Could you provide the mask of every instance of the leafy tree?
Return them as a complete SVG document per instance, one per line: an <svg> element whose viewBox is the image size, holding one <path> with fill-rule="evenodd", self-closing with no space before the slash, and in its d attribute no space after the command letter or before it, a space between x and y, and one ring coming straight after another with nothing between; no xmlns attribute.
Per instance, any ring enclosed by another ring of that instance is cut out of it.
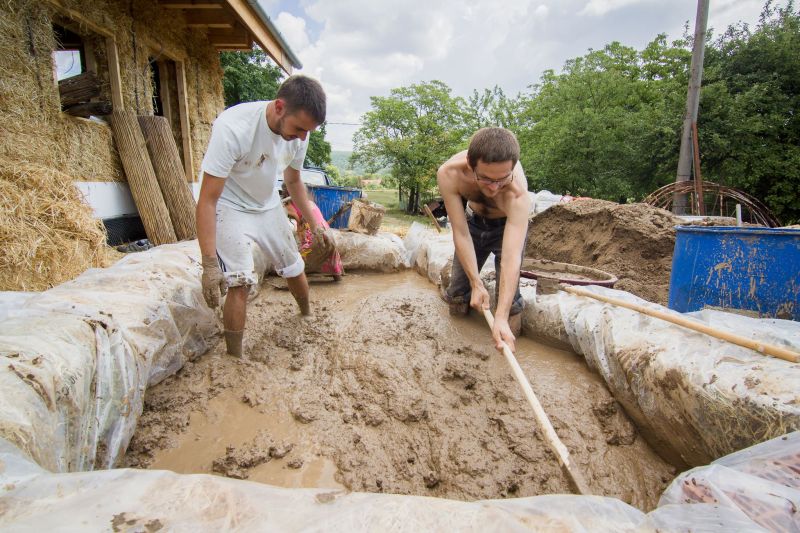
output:
<svg viewBox="0 0 800 533"><path fill-rule="evenodd" d="M790 0L785 7L777 7L769 0L763 9L760 21L754 31L742 24L731 26L707 52L699 124L699 136L704 178L742 189L766 203L785 224L800 221L800 116L800 14Z"/></svg>
<svg viewBox="0 0 800 533"><path fill-rule="evenodd" d="M220 62L224 72L223 85L226 108L244 102L274 99L283 76L283 72L261 49L257 47L250 51L220 52Z"/></svg>
<svg viewBox="0 0 800 533"><path fill-rule="evenodd" d="M436 171L441 164L462 146L465 133L462 107L464 100L452 96L450 88L439 80L392 89L389 97L371 97L372 109L361 118L362 125L354 136L354 151L351 157L353 162L366 165L368 172L375 172L385 166L391 166L391 177L397 182L400 199L407 195L406 212L417 213L423 195L431 193L435 188Z"/></svg>
<svg viewBox="0 0 800 533"><path fill-rule="evenodd" d="M548 70L529 95L523 96L520 106L523 111L519 119L522 129L519 134L522 151L521 157L531 188L617 200L621 198L639 197L673 178L686 88L689 52L684 41L667 45L665 36L660 35L641 52L616 42L565 63L562 75Z"/></svg>
<svg viewBox="0 0 800 533"><path fill-rule="evenodd" d="M283 77L283 72L261 49L257 47L250 51L230 52L220 52L220 61L224 72L223 85L226 107L245 102L274 99ZM331 161L331 146L325 139L325 124L310 134L309 146L305 162L306 165L322 167Z"/></svg>

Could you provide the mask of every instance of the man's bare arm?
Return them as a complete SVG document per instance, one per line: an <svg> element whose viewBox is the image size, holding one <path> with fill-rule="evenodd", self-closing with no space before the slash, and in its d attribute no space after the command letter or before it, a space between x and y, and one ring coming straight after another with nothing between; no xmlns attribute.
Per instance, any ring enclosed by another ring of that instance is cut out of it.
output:
<svg viewBox="0 0 800 533"><path fill-rule="evenodd" d="M200 192L197 203L196 212L196 218L198 239L202 255L209 257L216 257L216 206L225 184L225 179L204 173Z"/></svg>
<svg viewBox="0 0 800 533"><path fill-rule="evenodd" d="M317 223L314 217L313 211L310 205L305 185L302 181L300 171L290 166L284 170L284 183L286 184L287 190L303 217L304 221L308 223L312 232L318 227Z"/></svg>

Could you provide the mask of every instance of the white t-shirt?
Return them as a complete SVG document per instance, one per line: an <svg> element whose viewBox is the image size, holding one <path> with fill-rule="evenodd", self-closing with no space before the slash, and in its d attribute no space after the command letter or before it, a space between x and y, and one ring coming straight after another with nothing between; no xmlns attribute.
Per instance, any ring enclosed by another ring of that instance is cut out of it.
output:
<svg viewBox="0 0 800 533"><path fill-rule="evenodd" d="M298 139L287 141L270 130L266 118L267 101L241 103L224 110L214 122L208 147L201 166L201 171L227 180L218 202L237 210L248 212L262 212L280 205L280 200L275 180L289 165L298 170L302 169L308 146L308 136L305 141Z"/></svg>

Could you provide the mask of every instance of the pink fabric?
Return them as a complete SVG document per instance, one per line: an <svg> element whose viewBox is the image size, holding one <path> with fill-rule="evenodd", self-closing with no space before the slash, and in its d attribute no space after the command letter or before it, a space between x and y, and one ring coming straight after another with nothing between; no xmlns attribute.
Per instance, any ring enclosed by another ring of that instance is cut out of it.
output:
<svg viewBox="0 0 800 533"><path fill-rule="evenodd" d="M290 201L288 205L289 209L296 217L298 221L298 233L302 231L301 236L300 253L304 258L310 253L312 246L312 233L309 224L303 219L303 215L297 207L294 201ZM331 255L322 265L320 269L322 273L334 275L343 275L343 268L340 256L338 251L334 251ZM309 200L313 213L314 219L318 225L329 229L330 227L318 207L313 201Z"/></svg>

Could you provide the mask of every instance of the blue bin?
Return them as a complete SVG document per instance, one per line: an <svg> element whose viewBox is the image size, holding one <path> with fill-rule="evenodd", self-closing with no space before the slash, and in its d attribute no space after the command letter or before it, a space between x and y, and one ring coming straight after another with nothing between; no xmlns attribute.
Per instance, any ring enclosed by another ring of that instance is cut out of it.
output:
<svg viewBox="0 0 800 533"><path fill-rule="evenodd" d="M342 205L353 200L361 197L362 191L356 188L340 187L337 186L307 185L311 199L316 203L325 219L328 220L338 212ZM347 228L350 211L349 207L331 222L331 227L340 229Z"/></svg>
<svg viewBox="0 0 800 533"><path fill-rule="evenodd" d="M669 293L669 308L682 312L696 311L706 307L755 311L759 316L795 320L800 320L800 230L779 228L708 227L677 226Z"/></svg>

